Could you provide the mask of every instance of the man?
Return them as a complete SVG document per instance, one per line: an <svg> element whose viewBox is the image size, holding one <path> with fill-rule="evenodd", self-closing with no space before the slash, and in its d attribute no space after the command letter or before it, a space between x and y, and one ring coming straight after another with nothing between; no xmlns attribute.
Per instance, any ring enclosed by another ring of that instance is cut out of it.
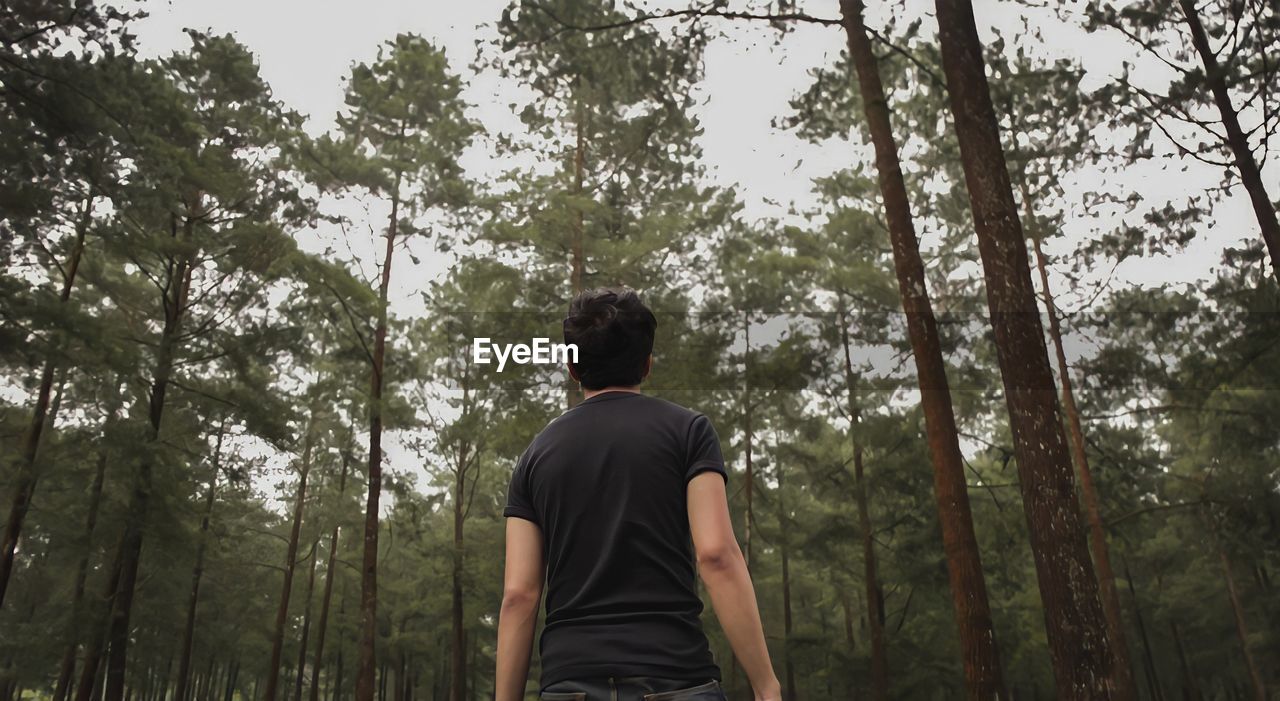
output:
<svg viewBox="0 0 1280 701"><path fill-rule="evenodd" d="M516 462L508 493L504 593L498 629L496 701L523 700L545 568L547 618L541 638L541 700L550 701L721 701L720 673L698 619L703 607L696 590L695 561L717 616L758 701L780 701L780 684L772 669L749 574L731 526L725 489L727 477L716 432L704 415L641 393L638 387L651 368L656 318L633 291L603 289L581 293L573 300L564 323L564 342L577 345L577 359L567 369L584 390L584 400L547 425Z"/></svg>

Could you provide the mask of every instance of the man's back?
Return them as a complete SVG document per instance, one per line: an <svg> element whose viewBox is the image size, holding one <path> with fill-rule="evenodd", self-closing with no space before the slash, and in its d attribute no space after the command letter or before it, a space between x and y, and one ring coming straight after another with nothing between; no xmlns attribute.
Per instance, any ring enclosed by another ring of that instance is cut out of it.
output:
<svg viewBox="0 0 1280 701"><path fill-rule="evenodd" d="M546 624L541 641L543 687L569 679L638 676L699 680L720 677L699 621L702 605L698 595L685 492L687 481L704 470L726 474L716 434L707 417L666 401L632 392L612 391L593 395L549 424L521 456L512 477L505 514L536 522L542 528L547 572Z"/></svg>

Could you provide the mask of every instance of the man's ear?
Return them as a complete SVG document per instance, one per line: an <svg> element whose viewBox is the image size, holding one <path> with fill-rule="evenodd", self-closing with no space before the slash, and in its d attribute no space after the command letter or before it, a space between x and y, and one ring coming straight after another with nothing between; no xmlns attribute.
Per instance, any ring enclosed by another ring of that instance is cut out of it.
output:
<svg viewBox="0 0 1280 701"><path fill-rule="evenodd" d="M572 362L567 362L566 365L570 376L576 383L581 381L574 367Z"/></svg>
<svg viewBox="0 0 1280 701"><path fill-rule="evenodd" d="M651 373L654 357L651 352L646 361L646 367L642 379L647 378Z"/></svg>

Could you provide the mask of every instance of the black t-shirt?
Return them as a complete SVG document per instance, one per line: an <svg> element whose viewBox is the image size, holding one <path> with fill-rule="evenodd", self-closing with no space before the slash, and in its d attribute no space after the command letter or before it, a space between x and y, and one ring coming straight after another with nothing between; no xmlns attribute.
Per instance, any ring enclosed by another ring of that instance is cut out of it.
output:
<svg viewBox="0 0 1280 701"><path fill-rule="evenodd" d="M697 593L695 562L688 519L685 486L694 475L713 470L727 478L717 435L706 416L661 399L630 392L614 391L593 395L548 424L519 458L512 476L504 516L525 518L541 526L547 572L545 625L541 638L542 688L563 680L635 676L698 680L721 679L699 619L703 606Z"/></svg>

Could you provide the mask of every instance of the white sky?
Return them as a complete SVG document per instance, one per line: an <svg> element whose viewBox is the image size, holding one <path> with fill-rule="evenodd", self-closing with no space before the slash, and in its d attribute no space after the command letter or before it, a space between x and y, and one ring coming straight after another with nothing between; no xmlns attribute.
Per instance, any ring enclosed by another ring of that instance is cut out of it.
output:
<svg viewBox="0 0 1280 701"><path fill-rule="evenodd" d="M494 37L490 24L498 18L507 0L365 0L357 4L324 0L174 0L146 5L152 15L135 27L143 53L157 55L188 47L182 27L233 34L257 55L262 74L280 100L311 118L307 127L315 133L328 129L342 103L344 80L352 63L373 60L379 44L400 32L416 32L445 47L452 66L468 82L464 98L475 106L471 114L491 132L519 130L519 123L507 104L522 102L523 89L488 72L477 74L469 67L476 55L476 42ZM837 28L801 24L777 46L774 31L760 24L722 22L726 37L713 41L707 52L698 116L705 131L701 143L709 176L720 185L736 185L749 217L782 216L793 206L811 207L810 180L849 165L855 150L845 143L814 145L771 126L771 121L789 113L788 100L809 86L808 70L831 63L843 47L843 33ZM1133 259L1120 267L1115 282L1148 284L1188 282L1204 275L1218 262L1222 248L1259 235L1246 198L1237 185L1234 196L1218 206L1215 226L1175 259ZM1085 85L1098 85L1119 71L1121 59L1134 54L1117 36L1088 36L1078 29L1047 20L1045 39L1049 51L1078 57L1089 74ZM1192 165L1189 173L1170 178L1156 164L1126 172L1119 181L1155 200L1198 191L1215 183L1219 174L1204 166ZM418 247L419 266L400 255L393 278L393 312L402 316L419 314L424 280L445 271L448 262ZM991 40L993 26L1009 37L1022 30L1023 7L994 0L975 1L984 42ZM1050 246L1050 254L1067 254L1095 228L1115 222L1069 222L1065 236ZM480 180L499 169L482 143L463 160L471 177ZM418 457L402 448L390 445L391 469L418 471ZM837 1L800 3L811 14L835 18ZM374 271L371 241L354 247L367 275ZM1280 173L1273 163L1265 173L1271 193L1280 192ZM932 15L932 1L905 0L908 10ZM1144 60L1145 77L1157 84L1168 77ZM1087 174L1072 190L1077 195L1096 185ZM383 214L374 207L367 225L380 231ZM650 7L682 7L678 0L649 2ZM1071 306L1072 290L1059 289L1067 308ZM869 1L873 13L887 3ZM931 232L924 230L921 236L927 246Z"/></svg>

